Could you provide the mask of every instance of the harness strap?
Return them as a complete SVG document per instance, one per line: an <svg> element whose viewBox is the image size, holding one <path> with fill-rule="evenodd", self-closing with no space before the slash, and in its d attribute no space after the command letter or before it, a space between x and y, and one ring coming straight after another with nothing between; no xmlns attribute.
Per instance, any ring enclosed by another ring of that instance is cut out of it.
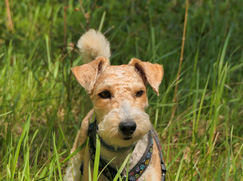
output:
<svg viewBox="0 0 243 181"><path fill-rule="evenodd" d="M153 139L151 133L151 131L149 131L148 136L148 143L146 148L145 153L136 165L129 171L128 178L129 181L133 181L138 179L144 172L148 166L151 160L153 149ZM126 176L125 175L123 180L126 180Z"/></svg>
<svg viewBox="0 0 243 181"><path fill-rule="evenodd" d="M162 176L161 180L164 181L165 181L166 169L164 162L163 163L162 149L159 139L158 135L157 134L153 128L151 130L153 137L154 138L156 143L159 150L160 159L161 163Z"/></svg>

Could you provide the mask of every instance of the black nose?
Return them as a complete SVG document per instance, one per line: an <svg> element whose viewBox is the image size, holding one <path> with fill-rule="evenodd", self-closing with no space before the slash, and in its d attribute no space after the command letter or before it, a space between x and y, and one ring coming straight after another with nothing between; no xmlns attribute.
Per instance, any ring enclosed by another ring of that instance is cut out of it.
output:
<svg viewBox="0 0 243 181"><path fill-rule="evenodd" d="M120 131L125 135L128 136L132 135L136 129L136 123L133 121L122 121L124 122L120 122L119 127Z"/></svg>

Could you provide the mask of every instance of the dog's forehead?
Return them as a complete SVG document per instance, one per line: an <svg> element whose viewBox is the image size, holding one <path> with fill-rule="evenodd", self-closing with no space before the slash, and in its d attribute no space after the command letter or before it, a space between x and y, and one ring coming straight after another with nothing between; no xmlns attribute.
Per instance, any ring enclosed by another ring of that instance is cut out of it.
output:
<svg viewBox="0 0 243 181"><path fill-rule="evenodd" d="M135 78L135 79L139 77L137 72L136 72L134 67L130 65L121 65L119 66L109 66L105 69L104 74L112 74L116 76L118 78L126 78L124 77L131 78Z"/></svg>
<svg viewBox="0 0 243 181"><path fill-rule="evenodd" d="M124 85L139 84L143 85L143 81L141 77L134 67L130 65L121 65L119 66L108 66L100 75L97 80L97 84L106 85Z"/></svg>

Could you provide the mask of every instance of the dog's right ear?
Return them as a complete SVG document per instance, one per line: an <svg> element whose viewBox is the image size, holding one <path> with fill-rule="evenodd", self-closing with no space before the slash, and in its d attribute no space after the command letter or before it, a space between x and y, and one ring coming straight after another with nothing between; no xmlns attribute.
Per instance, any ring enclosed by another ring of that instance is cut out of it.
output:
<svg viewBox="0 0 243 181"><path fill-rule="evenodd" d="M96 59L89 63L79 66L77 66L71 69L73 73L78 81L85 89L89 94L93 88L99 74L102 71L109 65L109 60L104 57L97 57Z"/></svg>

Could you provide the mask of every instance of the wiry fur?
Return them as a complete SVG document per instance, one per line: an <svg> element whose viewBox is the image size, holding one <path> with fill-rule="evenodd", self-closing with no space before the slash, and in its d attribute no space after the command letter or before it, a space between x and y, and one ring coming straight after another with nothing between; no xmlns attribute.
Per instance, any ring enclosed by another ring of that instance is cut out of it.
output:
<svg viewBox="0 0 243 181"><path fill-rule="evenodd" d="M82 54L84 64L90 62L96 58L97 57L102 56L107 58L108 60L110 57L110 47L109 43L102 33L101 32L91 29L82 35L77 44L77 46Z"/></svg>
<svg viewBox="0 0 243 181"><path fill-rule="evenodd" d="M72 152L74 152L78 147L84 143L87 138L87 132L89 123L95 115L98 126L98 134L104 141L115 148L122 147L127 147L131 145L136 145L129 160L129 169L131 169L140 159L144 153L148 142L148 133L152 126L148 114L144 111L148 105L148 101L146 93L146 84L150 84L154 91L158 94L159 85L163 76L163 69L161 65L144 62L134 58L127 65L115 66L111 66L109 62L110 52L109 43L101 33L94 30L90 30L79 39L78 45L83 56L85 62L92 61L86 64L72 68L73 73L80 84L85 88L89 95L93 105L94 109L90 111L83 121L73 146ZM82 150L71 159L65 177L65 181L76 181L80 180L80 176L79 163L84 162L84 174L82 178L84 181L88 181L89 171L89 164L91 167L91 173L93 164L90 158L89 152L89 148ZM150 163L148 167L138 181L150 180L157 181L161 180L161 169L159 153L156 144L153 144L153 151ZM123 152L114 152L107 149L101 145L101 156L107 163L113 160L110 165L115 168L119 168L131 150ZM128 138L120 129L119 124L123 122L129 122L131 121L136 123L136 129ZM112 97L104 99L100 95L100 93L108 90ZM108 179L102 174L98 180L105 181ZM135 96L139 91L143 91L142 96ZM124 174L127 171L123 170Z"/></svg>

